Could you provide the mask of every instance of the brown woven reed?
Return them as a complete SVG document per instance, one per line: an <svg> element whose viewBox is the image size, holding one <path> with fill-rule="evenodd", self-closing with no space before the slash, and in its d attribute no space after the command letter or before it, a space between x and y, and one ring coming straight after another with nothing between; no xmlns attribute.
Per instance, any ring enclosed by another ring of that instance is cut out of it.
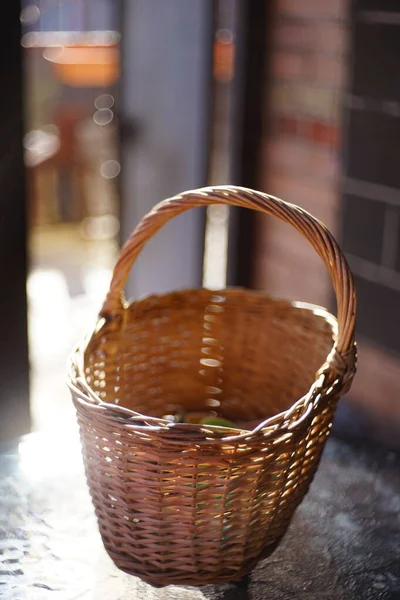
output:
<svg viewBox="0 0 400 600"><path fill-rule="evenodd" d="M199 585L237 579L249 572L261 558L268 555L277 546L316 471L340 394L348 389L355 371L354 327L356 302L352 276L338 246L325 227L302 209L260 192L230 186L209 188L186 192L159 204L144 218L122 250L113 275L111 286L92 336L75 352L69 381L79 420L87 478L106 550L119 568L155 585L181 584ZM324 310L310 305L273 300L262 294L237 288L217 292L197 289L150 297L127 306L122 294L129 271L147 240L168 220L191 207L226 203L269 213L293 225L310 241L329 269L337 297L338 321ZM172 424L160 418L180 407L190 411L214 410L234 422L267 419L252 431L191 424Z"/></svg>

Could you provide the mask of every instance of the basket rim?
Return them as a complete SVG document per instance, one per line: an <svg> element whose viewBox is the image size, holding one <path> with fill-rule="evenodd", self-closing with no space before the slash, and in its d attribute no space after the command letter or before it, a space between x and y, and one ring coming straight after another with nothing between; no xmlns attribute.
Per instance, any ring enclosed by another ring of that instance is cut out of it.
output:
<svg viewBox="0 0 400 600"><path fill-rule="evenodd" d="M186 423L175 423L156 417L150 417L119 405L103 401L86 381L84 369L84 355L93 338L107 324L104 318L99 320L93 332L85 337L72 353L67 383L75 403L91 411L109 413L112 417L122 421L124 426L134 431L143 432L162 433L203 433L205 438L210 439L210 435L222 443L240 442L259 435L269 438L280 437L304 425L306 421L318 407L326 395L337 390L336 394L340 394L341 382L340 377L333 383L326 382L326 375L322 366L308 392L296 400L285 410L264 420L252 430ZM160 294L153 294L129 303L125 302L125 311L155 308L172 297L183 299L192 294L198 295L203 294L217 297L226 294L237 296L248 296L304 311L308 311L325 320L332 330L333 346L326 360L328 363L330 354L334 351L339 321L326 308L310 303L276 298L265 292L236 287L231 287L220 290L210 290L206 288L192 288Z"/></svg>

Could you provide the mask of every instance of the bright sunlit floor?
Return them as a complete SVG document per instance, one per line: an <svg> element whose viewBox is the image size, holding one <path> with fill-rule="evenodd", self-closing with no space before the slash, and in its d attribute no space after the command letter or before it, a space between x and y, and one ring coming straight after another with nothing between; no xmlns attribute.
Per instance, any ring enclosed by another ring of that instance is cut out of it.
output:
<svg viewBox="0 0 400 600"><path fill-rule="evenodd" d="M66 383L67 363L71 350L81 337L87 333L93 325L99 309L107 291L116 254L116 245L111 239L94 241L84 240L78 226L69 226L54 227L34 233L31 240L32 269L28 279L29 322L29 339L31 374L31 410L34 430L42 430L67 429L75 423L75 414Z"/></svg>

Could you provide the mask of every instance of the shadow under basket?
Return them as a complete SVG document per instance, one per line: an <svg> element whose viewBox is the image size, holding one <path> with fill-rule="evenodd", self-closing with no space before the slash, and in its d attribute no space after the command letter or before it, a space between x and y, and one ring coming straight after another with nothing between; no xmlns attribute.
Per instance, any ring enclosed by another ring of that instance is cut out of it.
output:
<svg viewBox="0 0 400 600"><path fill-rule="evenodd" d="M352 278L342 254L327 229L303 210L262 193L231 186L189 191L160 204L143 219L122 251L94 333L74 352L69 382L79 422L87 478L105 549L119 568L159 587L172 584L199 585L240 579L277 546L313 478L329 431L340 394L348 389L355 371L354 319L355 296ZM148 238L170 218L191 207L222 203L244 206L272 214L294 225L313 244L331 273L338 300L338 321L323 309L311 305L274 300L263 294L241 289L215 291L196 289L149 297L129 305L123 302L122 292L129 270ZM162 417L168 414L212 411L236 423L263 421L252 430L185 423L173 423Z"/></svg>

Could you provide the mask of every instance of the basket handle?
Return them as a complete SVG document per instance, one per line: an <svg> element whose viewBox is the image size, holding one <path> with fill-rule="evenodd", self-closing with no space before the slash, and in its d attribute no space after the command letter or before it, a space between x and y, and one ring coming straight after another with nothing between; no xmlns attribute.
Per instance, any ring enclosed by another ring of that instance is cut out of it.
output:
<svg viewBox="0 0 400 600"><path fill-rule="evenodd" d="M346 260L332 235L323 224L303 209L262 192L236 186L216 186L187 191L159 203L143 218L123 247L113 273L110 289L100 312L100 317L104 317L108 320L122 314L124 307L123 291L131 268L146 243L168 220L191 208L215 204L229 205L253 209L277 217L297 229L312 245L324 262L331 276L337 300L338 322L338 334L334 348L328 360L331 368L335 362L339 372L353 362L356 297L353 278Z"/></svg>

